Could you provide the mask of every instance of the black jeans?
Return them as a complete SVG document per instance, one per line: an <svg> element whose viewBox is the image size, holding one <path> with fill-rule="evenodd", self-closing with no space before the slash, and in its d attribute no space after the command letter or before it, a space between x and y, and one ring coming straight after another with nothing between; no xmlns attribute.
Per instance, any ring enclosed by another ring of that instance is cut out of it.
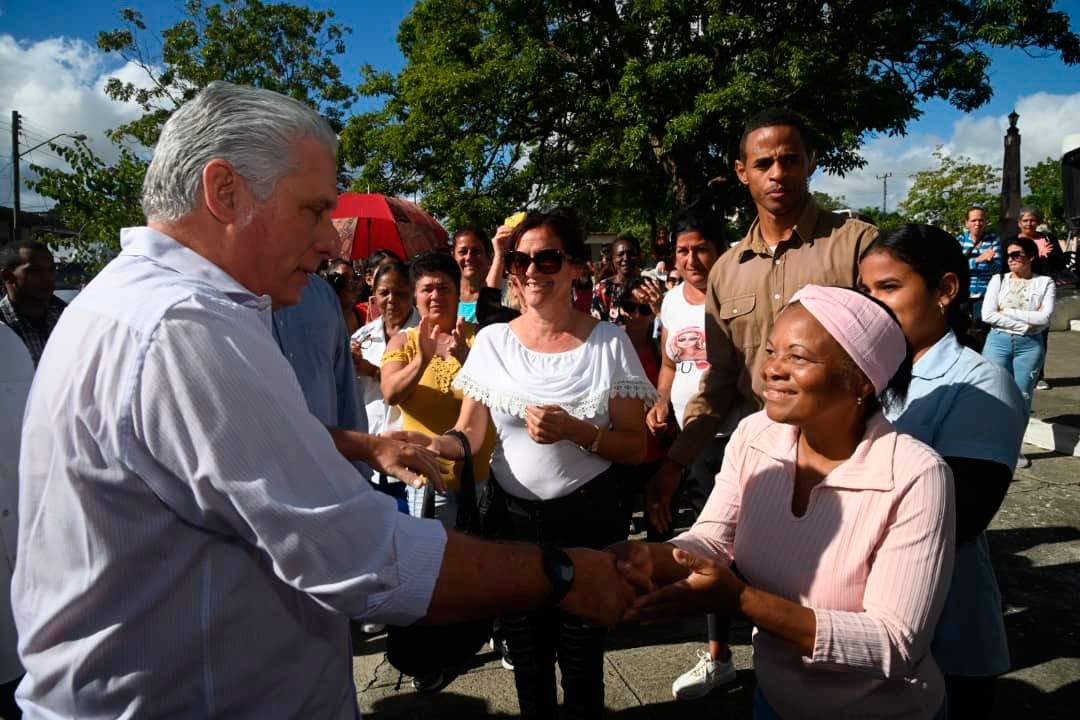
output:
<svg viewBox="0 0 1080 720"><path fill-rule="evenodd" d="M676 496L672 502L672 508L678 507L677 502L683 502L691 508L692 523L697 520L715 485L715 475L720 471L728 439L727 435L714 438L711 442L701 453L685 475ZM722 613L707 613L706 618L708 641L726 643L729 637L730 623L730 615Z"/></svg>
<svg viewBox="0 0 1080 720"><path fill-rule="evenodd" d="M591 627L579 618L553 608L502 618L501 627L512 659L521 715L525 720L548 720L558 717L554 664L558 661L561 672L564 697L563 716L567 720L594 720L602 717L604 704L603 661L606 636L605 629ZM627 537L627 531L619 495L619 481L624 469L613 466L570 495L547 502L522 501L496 489L493 508L499 513L500 539L534 542L564 547L586 547L600 549Z"/></svg>

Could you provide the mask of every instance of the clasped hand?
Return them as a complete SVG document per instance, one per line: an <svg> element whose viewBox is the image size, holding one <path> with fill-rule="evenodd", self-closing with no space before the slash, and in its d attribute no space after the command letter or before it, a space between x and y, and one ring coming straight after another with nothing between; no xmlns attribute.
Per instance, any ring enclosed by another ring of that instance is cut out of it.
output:
<svg viewBox="0 0 1080 720"><path fill-rule="evenodd" d="M670 550L675 565L687 573L685 577L660 587L655 584L655 571L651 547L643 542L625 541L608 547L608 551L615 554L617 566L635 586L648 589L630 604L622 619L628 622L655 623L668 622L690 614L723 611L737 611L746 584L726 565L694 555L669 545L651 546L663 552ZM641 578L648 578L645 584Z"/></svg>
<svg viewBox="0 0 1080 720"><path fill-rule="evenodd" d="M526 430L533 441L542 444L551 444L570 437L573 419L564 409L557 405L547 405L543 406L530 406L526 408L525 420Z"/></svg>
<svg viewBox="0 0 1080 720"><path fill-rule="evenodd" d="M567 550L575 564L575 579L570 591L560 605L562 609L597 626L612 627L620 622L658 623L671 621L690 614L739 609L740 597L746 586L729 567L668 546L660 546L662 552L671 551L673 562L687 573L684 577L661 587L657 585L654 576L653 550L644 542L627 541L613 544L603 552L578 548Z"/></svg>

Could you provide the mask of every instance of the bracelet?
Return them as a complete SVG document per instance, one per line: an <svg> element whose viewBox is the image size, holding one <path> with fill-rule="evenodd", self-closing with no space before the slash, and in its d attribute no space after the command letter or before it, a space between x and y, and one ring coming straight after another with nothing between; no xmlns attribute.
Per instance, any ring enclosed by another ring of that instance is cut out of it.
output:
<svg viewBox="0 0 1080 720"><path fill-rule="evenodd" d="M597 453L600 445L603 433L603 429L598 426L594 426L596 429L596 434L593 440L586 450L591 453Z"/></svg>

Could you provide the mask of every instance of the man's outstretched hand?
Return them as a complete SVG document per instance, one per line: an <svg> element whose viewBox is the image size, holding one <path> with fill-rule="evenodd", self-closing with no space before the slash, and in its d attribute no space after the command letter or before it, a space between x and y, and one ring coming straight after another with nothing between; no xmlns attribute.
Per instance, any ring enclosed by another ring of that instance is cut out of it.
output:
<svg viewBox="0 0 1080 720"><path fill-rule="evenodd" d="M582 618L592 625L610 628L619 623L637 596L651 588L651 580L645 575L620 561L613 552L578 548L565 549L574 564L574 580L567 594L559 604L560 608L568 613Z"/></svg>
<svg viewBox="0 0 1080 720"><path fill-rule="evenodd" d="M636 599L625 616L625 620L646 623L666 622L691 614L738 610L740 597L746 586L728 566L692 555L676 547L672 552L675 562L687 569L690 574L685 578Z"/></svg>
<svg viewBox="0 0 1080 720"><path fill-rule="evenodd" d="M369 463L374 468L385 474L396 478L415 488L422 487L426 481L432 482L436 490L443 492L445 488L443 478L444 470L435 453L426 447L396 438L383 436L373 437L373 443Z"/></svg>

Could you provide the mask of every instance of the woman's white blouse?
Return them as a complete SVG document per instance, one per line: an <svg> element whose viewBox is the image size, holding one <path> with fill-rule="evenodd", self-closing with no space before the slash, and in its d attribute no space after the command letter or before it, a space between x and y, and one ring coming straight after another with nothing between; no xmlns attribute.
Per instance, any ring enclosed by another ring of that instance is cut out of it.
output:
<svg viewBox="0 0 1080 720"><path fill-rule="evenodd" d="M1037 274L1028 280L1018 284L1015 292L1010 292L1010 286L1014 281L1010 273L994 275L989 282L984 297L981 314L983 322L998 330L1012 334L1024 335L1041 333L1048 325L1054 309L1055 297L1055 283L1051 277ZM1016 299L1018 295L1023 295L1020 304L1024 307L1008 307L1017 304Z"/></svg>
<svg viewBox="0 0 1080 720"><path fill-rule="evenodd" d="M396 406L388 407L384 402L379 381L367 376L357 375L357 387L368 418L368 433L376 435L383 431L397 429L400 424L400 411ZM387 340L385 335L384 316L380 316L358 329L352 336L352 341L360 343L362 358L381 368L381 360L386 348ZM402 331L415 327L419 324L420 317L417 310L413 308L407 321L402 327Z"/></svg>
<svg viewBox="0 0 1080 720"><path fill-rule="evenodd" d="M528 350L506 323L493 324L480 331L463 367L454 382L454 387L488 407L498 435L491 468L502 489L514 496L531 500L559 498L571 493L608 468L612 463L566 439L553 444L538 444L529 437L524 422L526 407L557 404L575 418L585 419L604 429L610 427L609 402L614 397L640 398L649 405L658 397L624 331L611 323L598 322L583 345L565 352L545 353Z"/></svg>

